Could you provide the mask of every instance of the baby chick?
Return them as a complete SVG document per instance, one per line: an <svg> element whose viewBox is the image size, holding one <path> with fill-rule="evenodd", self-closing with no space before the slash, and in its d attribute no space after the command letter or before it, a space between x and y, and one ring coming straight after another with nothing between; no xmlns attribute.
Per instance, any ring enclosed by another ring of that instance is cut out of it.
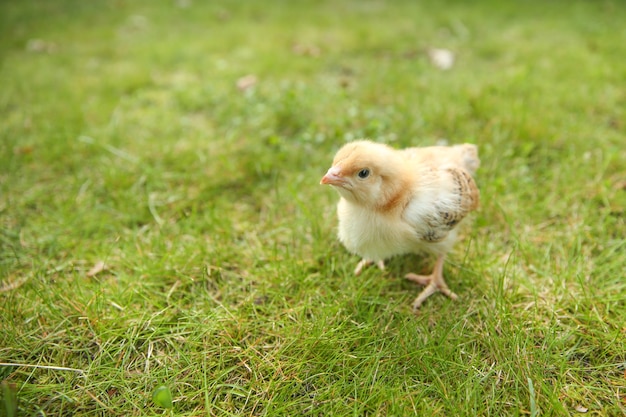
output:
<svg viewBox="0 0 626 417"><path fill-rule="evenodd" d="M443 278L443 267L445 256L451 249L457 237L459 224L469 213L477 208L479 201L479 192L472 176L480 165L476 145L437 146L396 150L386 145L365 140L347 143L336 154L331 167L319 183L334 186L341 196L337 209L339 221L339 239L349 251L362 257L355 270L355 275L359 274L364 266L374 262L383 270L385 259L401 254L427 252L435 254L437 258L433 272L429 275L407 274L405 278L426 286L412 304L416 311L428 297L438 291L453 299L458 298L448 287Z"/></svg>

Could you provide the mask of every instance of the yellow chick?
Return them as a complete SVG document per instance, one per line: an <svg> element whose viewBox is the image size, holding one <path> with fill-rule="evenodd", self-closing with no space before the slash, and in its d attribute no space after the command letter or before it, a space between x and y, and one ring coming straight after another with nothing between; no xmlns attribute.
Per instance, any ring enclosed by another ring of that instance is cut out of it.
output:
<svg viewBox="0 0 626 417"><path fill-rule="evenodd" d="M433 271L430 275L407 274L405 278L426 286L413 302L413 308L417 311L427 297L438 291L453 299L458 298L448 287L443 276L444 259L457 238L459 224L469 213L477 208L479 203L479 191L472 177L480 163L475 145L438 146L397 150L386 145L365 140L347 143L336 154L331 167L319 183L334 186L341 196L337 209L339 221L339 239L349 251L362 257L355 270L357 276L363 267L374 262L384 270L384 260L396 255L425 252L433 253L438 257Z"/></svg>

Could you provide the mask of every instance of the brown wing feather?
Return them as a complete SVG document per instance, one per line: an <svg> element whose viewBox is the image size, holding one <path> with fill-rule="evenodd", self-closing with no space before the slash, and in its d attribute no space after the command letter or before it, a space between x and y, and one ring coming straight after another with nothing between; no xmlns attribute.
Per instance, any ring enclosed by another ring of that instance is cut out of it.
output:
<svg viewBox="0 0 626 417"><path fill-rule="evenodd" d="M445 205L439 205L427 221L428 229L422 236L423 239L430 242L437 242L443 240L453 228L457 226L469 213L477 208L479 204L479 191L473 178L465 169L459 168L448 168L444 170L449 173L453 183L452 192L455 197L454 201Z"/></svg>
<svg viewBox="0 0 626 417"><path fill-rule="evenodd" d="M452 176L454 182L457 188L457 193L460 199L458 212L456 213L460 220L470 212L478 208L479 202L479 191L475 182L471 175L464 169L460 168L448 168L447 170Z"/></svg>

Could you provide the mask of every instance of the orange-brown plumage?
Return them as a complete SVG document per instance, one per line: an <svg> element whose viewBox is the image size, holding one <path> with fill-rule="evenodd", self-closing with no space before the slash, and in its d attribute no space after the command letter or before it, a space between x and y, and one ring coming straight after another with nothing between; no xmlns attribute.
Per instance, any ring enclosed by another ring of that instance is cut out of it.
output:
<svg viewBox="0 0 626 417"><path fill-rule="evenodd" d="M357 275L365 264L376 262L382 269L384 260L395 255L414 252L431 252L438 256L435 269L429 277L408 274L407 278L427 286L414 302L414 308L418 308L429 295L439 290L451 297L456 298L446 285L442 275L442 266L445 255L451 248L457 236L458 226L469 213L478 207L479 193L472 176L480 164L475 145L467 144L447 147L441 146L396 150L386 145L363 140L348 143L337 152L331 167L320 183L333 186L342 195L338 205L339 229L339 239L348 250L363 257L355 271Z"/></svg>

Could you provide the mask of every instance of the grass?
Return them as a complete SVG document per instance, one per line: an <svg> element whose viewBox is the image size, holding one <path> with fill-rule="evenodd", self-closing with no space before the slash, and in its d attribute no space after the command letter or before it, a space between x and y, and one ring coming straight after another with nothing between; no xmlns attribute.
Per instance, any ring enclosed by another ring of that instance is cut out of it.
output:
<svg viewBox="0 0 626 417"><path fill-rule="evenodd" d="M0 83L0 345L1 413L21 416L170 414L151 402L152 392L163 384L171 389L175 416L224 415L570 415L586 410L589 415L617 416L626 413L626 190L625 103L626 8L619 1L494 2L429 1L215 2L185 1L84 2L35 0L0 4ZM336 242L335 193L317 184L341 143L361 136L401 146L431 145L441 140L478 143L483 164L477 175L483 205L446 264L447 281L461 300L432 296L416 317L409 308L419 289L401 278L406 272L428 270L430 261L410 256L392 259L385 274L372 267L357 279L351 273L358 260ZM424 53L430 47L449 48L458 58L450 71L437 70ZM255 75L257 83L243 92L235 84L246 75Z"/></svg>

